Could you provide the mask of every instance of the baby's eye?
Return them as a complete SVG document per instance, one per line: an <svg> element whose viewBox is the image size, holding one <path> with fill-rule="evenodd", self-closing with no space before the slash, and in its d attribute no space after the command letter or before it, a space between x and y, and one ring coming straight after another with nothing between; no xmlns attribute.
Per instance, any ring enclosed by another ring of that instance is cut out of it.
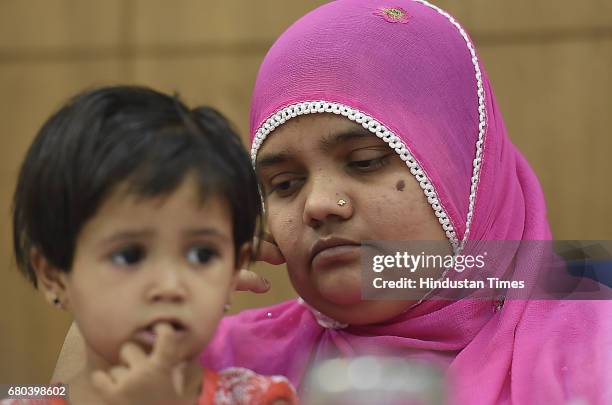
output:
<svg viewBox="0 0 612 405"><path fill-rule="evenodd" d="M194 247L189 249L187 253L187 260L194 264L206 264L213 260L217 255L218 257L218 252L214 249L207 247Z"/></svg>
<svg viewBox="0 0 612 405"><path fill-rule="evenodd" d="M131 246L119 250L111 254L111 261L115 264L121 266L133 266L143 260L145 253L144 249L139 246Z"/></svg>

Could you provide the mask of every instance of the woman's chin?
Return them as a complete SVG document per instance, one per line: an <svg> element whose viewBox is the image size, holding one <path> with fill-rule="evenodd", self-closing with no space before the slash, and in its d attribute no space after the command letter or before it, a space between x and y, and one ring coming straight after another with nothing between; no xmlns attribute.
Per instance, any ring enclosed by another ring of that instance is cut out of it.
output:
<svg viewBox="0 0 612 405"><path fill-rule="evenodd" d="M346 306L359 304L362 301L360 288L344 287L346 288L328 288L319 290L319 295L328 303L333 305Z"/></svg>
<svg viewBox="0 0 612 405"><path fill-rule="evenodd" d="M299 295L312 307L327 316L337 321L353 325L363 325L382 322L395 317L406 311L415 302L411 301L367 300L362 300L361 277L360 269L355 266L332 269L327 271L316 271L310 274L310 279L292 280L293 286L300 286L309 285L308 289L295 288Z"/></svg>
<svg viewBox="0 0 612 405"><path fill-rule="evenodd" d="M398 301L382 300L365 301L359 296L350 301L346 299L346 292L340 299L336 294L324 296L319 292L319 296L313 299L305 299L308 304L325 315L339 322L354 325L363 325L374 324L388 321L406 312L416 301Z"/></svg>
<svg viewBox="0 0 612 405"><path fill-rule="evenodd" d="M315 285L318 293L324 300L331 304L336 305L345 306L358 304L362 301L361 290L361 278L359 274L349 273L339 274L326 274L319 277Z"/></svg>

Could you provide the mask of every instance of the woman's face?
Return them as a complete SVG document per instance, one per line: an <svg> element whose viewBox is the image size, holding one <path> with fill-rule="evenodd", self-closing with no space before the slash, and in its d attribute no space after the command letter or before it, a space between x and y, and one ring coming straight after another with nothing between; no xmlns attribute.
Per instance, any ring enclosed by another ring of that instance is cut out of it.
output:
<svg viewBox="0 0 612 405"><path fill-rule="evenodd" d="M446 240L445 235L422 191L406 165L392 149L380 139L359 125L341 116L330 114L314 114L293 119L275 130L263 144L258 153L257 170L263 184L265 195L268 227L285 258L293 286L303 299L318 310L338 321L353 324L368 324L387 320L404 312L415 301L365 301L361 299L360 241L365 240Z"/></svg>

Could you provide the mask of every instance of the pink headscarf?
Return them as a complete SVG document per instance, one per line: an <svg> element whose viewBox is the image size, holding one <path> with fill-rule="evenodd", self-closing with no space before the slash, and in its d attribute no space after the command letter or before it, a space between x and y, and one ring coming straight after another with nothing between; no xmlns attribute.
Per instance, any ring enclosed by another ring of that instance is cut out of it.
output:
<svg viewBox="0 0 612 405"><path fill-rule="evenodd" d="M454 249L461 249L463 240L551 240L543 193L531 168L509 139L487 77L469 37L453 18L440 9L421 0L339 0L318 8L294 23L272 46L261 66L253 94L251 116L252 158L275 128L296 116L311 113L335 113L361 124L396 150L419 182ZM248 311L225 319L201 361L208 367L243 366L264 374L284 374L298 387L310 362L332 356L351 356L380 349L410 356L419 353L430 356L446 366L452 381L451 398L457 404L560 404L573 399L584 399L596 404L612 403L611 391L604 392L611 379L612 346L610 320L611 304L604 301L541 301L513 300L509 296L501 309L490 300L425 301L397 318L380 324L339 328L296 300L265 308ZM515 277L536 278L537 258L525 254L517 256Z"/></svg>

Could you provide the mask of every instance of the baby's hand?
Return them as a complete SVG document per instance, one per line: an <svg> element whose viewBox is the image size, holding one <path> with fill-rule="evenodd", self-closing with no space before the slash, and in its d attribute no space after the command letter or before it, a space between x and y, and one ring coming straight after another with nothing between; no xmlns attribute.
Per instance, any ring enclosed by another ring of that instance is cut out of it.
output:
<svg viewBox="0 0 612 405"><path fill-rule="evenodd" d="M202 372L195 360L188 364L183 361L180 351L180 346L172 327L165 323L160 323L155 326L154 330L157 337L152 352L148 357L138 345L131 342L124 344L120 351L120 357L124 365L116 366L106 371L95 371L92 375L92 384L108 404L117 405L161 404L166 405L192 405L197 402L198 388L202 380Z"/></svg>

